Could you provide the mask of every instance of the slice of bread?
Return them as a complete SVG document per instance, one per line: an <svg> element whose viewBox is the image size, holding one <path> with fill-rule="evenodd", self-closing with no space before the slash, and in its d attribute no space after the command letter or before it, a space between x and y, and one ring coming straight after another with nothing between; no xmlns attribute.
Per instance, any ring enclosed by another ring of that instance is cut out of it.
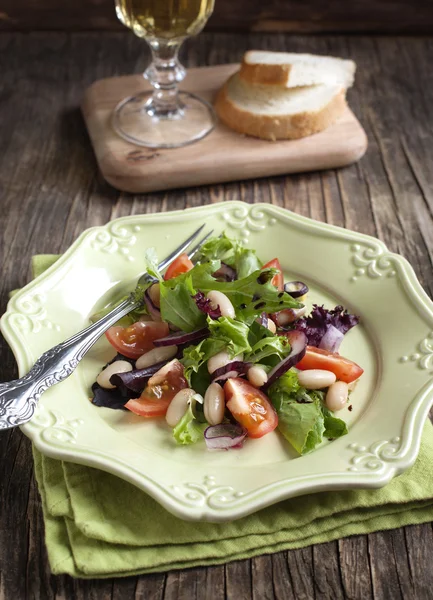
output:
<svg viewBox="0 0 433 600"><path fill-rule="evenodd" d="M240 78L239 73L235 73L224 85L218 93L215 103L217 113L222 122L237 132L269 140L301 138L321 131L329 126L340 117L346 107L345 94L345 89L339 85L328 86L322 85L292 88L288 89L283 87L266 85L251 85Z"/></svg>
<svg viewBox="0 0 433 600"><path fill-rule="evenodd" d="M288 88L321 84L332 85L339 85L347 89L353 84L356 66L353 61L333 57L291 53L260 51L248 51L244 56L240 72L240 78L249 83L253 84L274 85L283 86Z"/></svg>

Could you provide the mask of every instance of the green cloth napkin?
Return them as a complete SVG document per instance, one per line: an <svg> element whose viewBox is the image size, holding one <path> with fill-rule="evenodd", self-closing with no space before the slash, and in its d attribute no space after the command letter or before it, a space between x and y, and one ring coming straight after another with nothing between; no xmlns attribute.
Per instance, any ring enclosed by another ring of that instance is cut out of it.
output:
<svg viewBox="0 0 433 600"><path fill-rule="evenodd" d="M115 476L92 468L48 458L34 449L35 473L42 500L48 556L53 574L67 573L75 577L94 578L125 576L205 565L214 565L264 554L326 542L354 534L361 534L431 521L433 517L433 426L426 421L419 456L414 466L383 488L376 490L356 490L318 493L287 500L239 520L222 524L187 522L172 515L139 489ZM33 257L32 266L35 277L56 261L56 256Z"/></svg>

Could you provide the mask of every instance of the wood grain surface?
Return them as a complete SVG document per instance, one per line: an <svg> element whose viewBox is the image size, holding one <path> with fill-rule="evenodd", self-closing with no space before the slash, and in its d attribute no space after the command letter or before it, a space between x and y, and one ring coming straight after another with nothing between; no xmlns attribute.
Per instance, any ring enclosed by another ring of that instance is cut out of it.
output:
<svg viewBox="0 0 433 600"><path fill-rule="evenodd" d="M349 2L344 0L257 0L216 0L214 12L206 27L207 31L280 31L303 32L352 32L427 33L433 31L433 3L428 0L353 0ZM60 4L58 0L3 0L0 4L0 30L71 30L75 31L96 30L122 30L122 26L115 16L114 0L62 0Z"/></svg>
<svg viewBox="0 0 433 600"><path fill-rule="evenodd" d="M79 108L84 90L98 78L143 71L146 59L143 44L126 34L39 34L3 34L0 38L0 310L5 310L9 290L26 284L30 276L29 261L31 254L63 252L84 229L123 215L177 209L230 199L241 199L248 202L270 202L308 216L376 236L410 261L427 292L432 296L433 219L432 86L433 39L427 38L365 37L286 37L280 34L252 34L246 35L204 34L186 45L183 58L189 66L235 62L247 48L255 47L347 55L358 62L357 84L350 92L350 103L369 135L369 150L360 162L346 169L142 195L120 194L101 180ZM33 475L30 442L17 430L0 433L0 599L5 600L39 599L156 600L328 599L397 600L431 599L433 587L433 532L430 523L367 535L215 567L114 580L84 581L50 575L44 547L40 503ZM4 341L0 338L0 381L16 376L14 360Z"/></svg>
<svg viewBox="0 0 433 600"><path fill-rule="evenodd" d="M358 160L364 155L367 145L365 132L351 110L346 107L337 121L325 130L315 135L296 140L271 142L238 134L219 121L211 133L198 143L175 149L160 149L140 148L126 141L115 132L112 123L112 117L115 107L125 98L151 90L151 85L138 74L129 76L108 78L97 81L87 89L81 106L86 125L101 173L105 180L117 189L129 192L145 192L226 182L267 176L310 171L345 166ZM240 68L238 64L213 66L190 69L181 85L181 89L191 92L212 103L218 91L229 77Z"/></svg>

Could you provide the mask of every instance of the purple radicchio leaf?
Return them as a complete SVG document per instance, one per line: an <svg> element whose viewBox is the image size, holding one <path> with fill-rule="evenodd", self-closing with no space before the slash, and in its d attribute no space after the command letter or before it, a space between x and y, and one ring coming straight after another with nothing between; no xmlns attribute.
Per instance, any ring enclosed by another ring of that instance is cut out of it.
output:
<svg viewBox="0 0 433 600"><path fill-rule="evenodd" d="M212 308L210 300L206 298L205 294L199 290L193 297L199 310L205 314L209 315L213 319L217 319L221 317L221 311L219 307L215 308Z"/></svg>
<svg viewBox="0 0 433 600"><path fill-rule="evenodd" d="M308 345L312 346L319 347L324 337L332 327L337 329L343 336L353 327L359 323L359 317L351 314L340 305L330 310L318 305L314 304L310 315L298 319L294 324L294 329L305 333L308 340ZM333 351L339 350L334 346Z"/></svg>

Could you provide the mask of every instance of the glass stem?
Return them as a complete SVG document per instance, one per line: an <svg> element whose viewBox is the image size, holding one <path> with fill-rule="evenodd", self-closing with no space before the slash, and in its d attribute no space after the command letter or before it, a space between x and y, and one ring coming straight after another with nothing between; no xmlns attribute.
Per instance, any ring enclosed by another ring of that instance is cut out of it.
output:
<svg viewBox="0 0 433 600"><path fill-rule="evenodd" d="M180 101L178 91L178 83L184 79L186 71L180 63L178 59L178 52L183 40L175 42L167 42L163 40L147 40L150 46L152 53L152 62L145 72L144 77L149 80L154 89L152 97L146 108L147 112L152 116L162 119L178 118L182 116L182 104Z"/></svg>

